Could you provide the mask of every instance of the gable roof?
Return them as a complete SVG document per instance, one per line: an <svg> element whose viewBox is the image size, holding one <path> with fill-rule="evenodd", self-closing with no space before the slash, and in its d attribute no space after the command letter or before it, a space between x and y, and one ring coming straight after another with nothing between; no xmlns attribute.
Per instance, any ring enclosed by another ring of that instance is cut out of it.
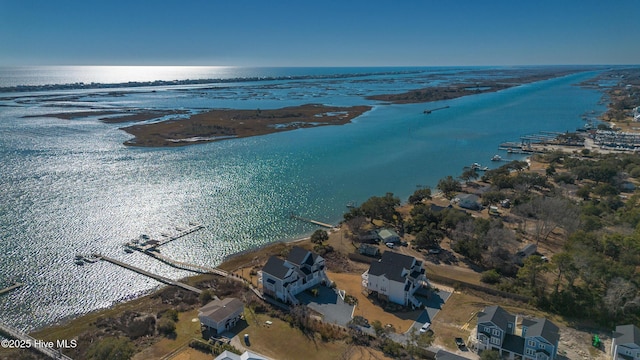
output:
<svg viewBox="0 0 640 360"><path fill-rule="evenodd" d="M544 318L539 319L534 319L534 324L528 327L526 333L526 337L542 337L548 341L555 346L557 346L559 339L559 328L554 324L550 321Z"/></svg>
<svg viewBox="0 0 640 360"><path fill-rule="evenodd" d="M284 280L286 275L290 269L285 265L285 261L275 256L271 256L266 263L262 269L263 273L266 273L278 279Z"/></svg>
<svg viewBox="0 0 640 360"><path fill-rule="evenodd" d="M309 251L295 245L290 251L288 256L286 260L291 263L300 266L304 264L312 265L317 257L317 255Z"/></svg>
<svg viewBox="0 0 640 360"><path fill-rule="evenodd" d="M508 324L510 323L515 324L515 317L499 306L496 305L485 308L482 312L478 313L478 323L491 322L505 331L508 329Z"/></svg>
<svg viewBox="0 0 640 360"><path fill-rule="evenodd" d="M378 231L378 236L384 241L391 239L398 239L399 237L399 235L392 229L383 229Z"/></svg>
<svg viewBox="0 0 640 360"><path fill-rule="evenodd" d="M410 269L415 259L414 257L406 255L391 251L385 251L382 255L381 262L385 263L400 267L407 269Z"/></svg>
<svg viewBox="0 0 640 360"><path fill-rule="evenodd" d="M218 323L225 320L231 315L237 311L244 308L244 303L240 300L236 298L226 298L222 300L215 300L210 302L201 308L199 310L199 316L203 316L211 319Z"/></svg>
<svg viewBox="0 0 640 360"><path fill-rule="evenodd" d="M477 195L473 194L460 193L455 197L461 201L466 201L477 202L479 201L479 197Z"/></svg>
<svg viewBox="0 0 640 360"><path fill-rule="evenodd" d="M617 344L628 344L632 343L640 346L640 329L634 325L630 324L626 325L620 325L616 327L616 330L613 336L615 339Z"/></svg>
<svg viewBox="0 0 640 360"><path fill-rule="evenodd" d="M245 351L242 355L238 355L227 350L226 350L223 352L217 357L213 360L267 360L267 358L257 354L249 351Z"/></svg>
<svg viewBox="0 0 640 360"><path fill-rule="evenodd" d="M372 262L369 270L369 274L377 276L383 275L391 280L404 283L406 279L406 273L404 277L402 272L410 270L415 258L405 255L389 251L383 253L381 260Z"/></svg>

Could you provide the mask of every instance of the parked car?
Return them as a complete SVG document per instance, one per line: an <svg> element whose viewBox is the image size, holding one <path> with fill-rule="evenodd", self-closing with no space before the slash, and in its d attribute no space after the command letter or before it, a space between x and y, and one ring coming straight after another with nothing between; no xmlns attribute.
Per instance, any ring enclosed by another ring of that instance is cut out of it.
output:
<svg viewBox="0 0 640 360"><path fill-rule="evenodd" d="M430 327L430 324L431 323L427 322L419 329L420 333L426 333L428 331Z"/></svg>
<svg viewBox="0 0 640 360"><path fill-rule="evenodd" d="M394 247L394 243L389 242L388 241L385 245L389 248L393 249Z"/></svg>
<svg viewBox="0 0 640 360"><path fill-rule="evenodd" d="M441 251L441 249L436 248L432 248L428 250L428 253L431 254L439 254Z"/></svg>
<svg viewBox="0 0 640 360"><path fill-rule="evenodd" d="M464 340L462 338L458 337L456 337L455 340L456 345L461 349L465 346Z"/></svg>

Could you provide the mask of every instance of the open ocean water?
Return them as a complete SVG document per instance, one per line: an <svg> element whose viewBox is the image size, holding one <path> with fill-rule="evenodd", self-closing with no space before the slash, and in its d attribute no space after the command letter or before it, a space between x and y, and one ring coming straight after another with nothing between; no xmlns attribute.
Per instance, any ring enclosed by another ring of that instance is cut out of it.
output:
<svg viewBox="0 0 640 360"><path fill-rule="evenodd" d="M101 67L48 67L40 68L0 68L0 87L78 83L125 83L129 81L220 79L204 84L174 85L62 90L37 88L29 92L0 92L0 288L15 280L27 285L0 297L0 319L23 330L31 330L149 292L160 283L105 262L76 266L73 261L75 253L99 252L174 279L190 275L138 253L124 254L123 243L144 233L156 238L197 221L207 228L163 246L160 251L172 258L209 266L218 265L227 255L273 242L300 238L312 232L316 227L289 218L290 212L325 222L339 223L349 201L361 202L372 196L392 192L405 201L418 185L435 186L441 177L459 175L464 167L474 162L497 167L489 161L502 141L518 141L520 136L545 131L572 131L584 125L583 114L594 118L605 110L598 91L574 86L599 74L593 70L491 93L426 104L390 105L364 99L365 95L398 92L455 81L488 77L503 68L337 68ZM347 125L322 127L171 149L125 147L122 143L131 137L117 128L127 124L105 124L92 117L70 120L23 116L92 109L150 108L157 109L185 109L196 112L212 108L268 109L309 103L345 106L367 104L375 108ZM425 116L423 110L447 105L451 107Z"/></svg>

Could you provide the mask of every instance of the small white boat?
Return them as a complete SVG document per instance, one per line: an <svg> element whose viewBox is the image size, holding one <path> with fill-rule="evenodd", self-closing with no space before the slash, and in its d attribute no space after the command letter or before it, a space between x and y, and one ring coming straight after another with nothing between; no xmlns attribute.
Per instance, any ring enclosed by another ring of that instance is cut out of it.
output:
<svg viewBox="0 0 640 360"><path fill-rule="evenodd" d="M502 159L500 155L497 154L495 155L491 158L491 161L501 161Z"/></svg>

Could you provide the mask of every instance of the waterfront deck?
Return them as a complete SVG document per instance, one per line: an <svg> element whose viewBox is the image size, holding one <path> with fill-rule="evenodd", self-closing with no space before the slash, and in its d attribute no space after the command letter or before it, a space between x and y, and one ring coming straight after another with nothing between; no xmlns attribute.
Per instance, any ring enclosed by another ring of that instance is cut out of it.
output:
<svg viewBox="0 0 640 360"><path fill-rule="evenodd" d="M23 286L24 286L24 284L19 282L14 282L12 285L0 290L0 295L11 292L12 291Z"/></svg>
<svg viewBox="0 0 640 360"><path fill-rule="evenodd" d="M157 274L152 273L134 266L120 261L109 257L98 254L94 254L94 256L100 259L114 264L148 277L169 285L180 287L186 290L201 294L203 291L187 284L179 282Z"/></svg>
<svg viewBox="0 0 640 360"><path fill-rule="evenodd" d="M178 239L195 232L204 228L204 226L200 224L194 223L190 223L190 227L183 229L176 227L179 232L175 234L171 235L164 235L159 239L153 239L149 238L144 235L142 239L134 239L125 244L125 246L131 249L141 251L154 251L159 247L170 242Z"/></svg>
<svg viewBox="0 0 640 360"><path fill-rule="evenodd" d="M65 355L58 349L46 346L44 341L38 340L25 333L22 332L4 323L0 322L0 334L1 334L10 338L22 341L26 344L30 345L29 349L39 352L44 355L50 358L55 359L72 360L71 358Z"/></svg>

